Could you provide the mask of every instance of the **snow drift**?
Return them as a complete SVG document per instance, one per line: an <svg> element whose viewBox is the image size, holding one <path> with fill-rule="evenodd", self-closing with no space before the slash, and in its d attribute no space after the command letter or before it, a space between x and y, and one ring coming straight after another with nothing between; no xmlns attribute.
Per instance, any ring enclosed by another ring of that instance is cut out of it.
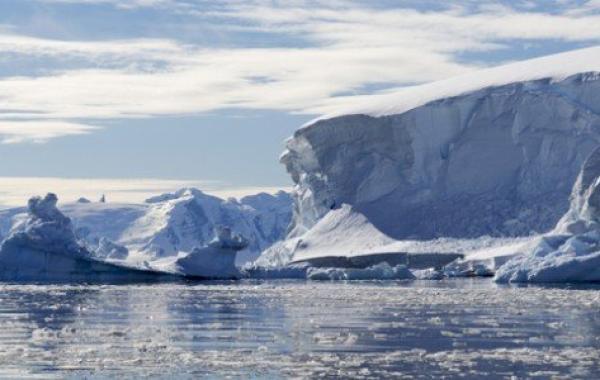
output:
<svg viewBox="0 0 600 380"><path fill-rule="evenodd" d="M396 94L374 97L374 101L345 109L346 115L318 120L296 131L281 159L295 183L293 219L287 241L276 245L265 252L270 262L293 260L305 250L301 242L311 239L311 230L329 228L318 223L347 204L367 221L374 240L392 240L435 241L441 239L479 239L487 237L520 237L549 231L569 207L569 194L584 160L600 141L600 48L590 48L482 71L463 77L403 90ZM314 244L309 251L326 254L348 248L343 239L352 239L343 228L338 234L335 229L345 223L335 222L327 238L320 242L322 250ZM351 251L358 252L371 250L367 238L356 243Z"/></svg>
<svg viewBox="0 0 600 380"><path fill-rule="evenodd" d="M570 209L560 221L552 232L536 240L524 254L515 257L500 267L496 273L495 281L500 282L577 282L600 281L600 148L597 148L586 161L580 173L573 189Z"/></svg>

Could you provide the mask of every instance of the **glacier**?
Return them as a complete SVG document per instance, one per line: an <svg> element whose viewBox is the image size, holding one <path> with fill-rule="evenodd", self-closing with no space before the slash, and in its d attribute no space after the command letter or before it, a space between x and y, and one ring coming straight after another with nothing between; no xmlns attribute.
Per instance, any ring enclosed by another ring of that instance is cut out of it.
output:
<svg viewBox="0 0 600 380"><path fill-rule="evenodd" d="M435 267L445 263L444 255L460 254L467 257L474 253L500 267L515 255L515 250L525 253L534 238L552 229L568 209L572 186L586 158L600 143L600 46L492 68L463 76L359 100L340 107L298 129L288 141L280 160L295 183L292 221L286 238L265 251L255 264L268 268L320 257L368 255L384 253L429 254Z"/></svg>

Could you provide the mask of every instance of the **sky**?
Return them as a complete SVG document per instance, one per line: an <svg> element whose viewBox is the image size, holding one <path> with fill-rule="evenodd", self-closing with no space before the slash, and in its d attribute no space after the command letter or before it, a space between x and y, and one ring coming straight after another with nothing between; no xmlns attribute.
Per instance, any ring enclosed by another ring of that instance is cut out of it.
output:
<svg viewBox="0 0 600 380"><path fill-rule="evenodd" d="M53 191L64 201L107 194L109 201L140 201L149 195L191 185L224 197L291 187L292 183L278 159L286 140L300 125L349 101L352 97L376 94L471 72L477 69L600 44L600 0L493 1L291 0L285 1L245 0L0 0L0 207L23 204L28 196Z"/></svg>

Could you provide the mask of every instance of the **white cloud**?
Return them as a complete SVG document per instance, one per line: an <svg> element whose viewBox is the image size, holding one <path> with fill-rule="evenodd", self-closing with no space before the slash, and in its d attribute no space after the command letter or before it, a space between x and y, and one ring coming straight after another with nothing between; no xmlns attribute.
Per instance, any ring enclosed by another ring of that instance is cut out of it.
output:
<svg viewBox="0 0 600 380"><path fill-rule="evenodd" d="M30 197L38 195L43 195L47 192L55 192L63 203L73 202L81 197L85 197L95 202L105 193L108 202L127 203L139 203L152 196L186 187L196 187L210 194L226 199L230 197L239 198L244 196L261 192L274 193L280 190L290 190L289 188L273 187L231 187L216 181L167 180L163 179L98 179L34 177L0 177L0 208L24 206Z"/></svg>
<svg viewBox="0 0 600 380"><path fill-rule="evenodd" d="M185 55L186 46L167 39L140 39L104 41L67 41L55 40L5 33L0 35L0 53L17 53L32 56L42 57L49 56L66 56L70 58L87 59L91 61L100 59L104 57L120 61L125 64L137 61L152 60L170 60Z"/></svg>
<svg viewBox="0 0 600 380"><path fill-rule="evenodd" d="M205 2L180 2L173 0L142 0L123 2L112 0L42 0L48 2L109 3L119 7L159 6L167 12L177 12L184 8L189 15L196 14L200 23L212 22L224 30L250 31L280 36L282 41L292 37L306 41L306 47L292 48L282 43L280 47L256 48L237 46L226 48L207 48L165 39L147 39L104 41L59 41L0 33L0 52L36 57L72 58L84 61L78 69L58 69L45 75L0 78L1 120L40 120L145 117L156 115L190 114L231 107L273 109L310 113L316 112L338 95L352 93L374 83L399 86L446 78L475 69L476 65L463 63L457 57L458 53L501 49L508 40L531 40L600 41L600 14L573 14L573 6L562 14L523 12L491 3L483 3L472 9L453 5L442 11L420 11L412 9L377 9L347 1L326 2L322 1L228 1L204 11ZM17 142L18 128L13 128L8 141ZM54 131L74 132L77 128L58 128ZM40 140L60 135L56 132ZM593 7L595 1L589 1L586 6Z"/></svg>
<svg viewBox="0 0 600 380"><path fill-rule="evenodd" d="M145 7L151 7L171 5L176 3L176 1L168 0L38 0L36 1L48 3L81 4L110 4L116 7L124 9L129 9Z"/></svg>
<svg viewBox="0 0 600 380"><path fill-rule="evenodd" d="M89 125L67 122L47 120L35 121L22 121L0 120L0 142L4 144L9 144L25 142L44 142L50 139L62 136L86 134L97 128Z"/></svg>

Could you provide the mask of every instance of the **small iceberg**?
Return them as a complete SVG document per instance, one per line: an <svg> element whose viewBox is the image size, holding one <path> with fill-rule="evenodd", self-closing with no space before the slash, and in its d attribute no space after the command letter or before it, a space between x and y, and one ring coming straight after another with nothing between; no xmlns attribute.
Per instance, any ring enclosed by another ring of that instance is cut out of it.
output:
<svg viewBox="0 0 600 380"><path fill-rule="evenodd" d="M176 272L189 277L197 277L215 279L231 279L240 278L242 274L236 266L235 261L237 253L248 246L248 240L240 235L232 233L231 229L220 225L216 230L216 236L207 246L199 248L195 248L189 253L178 256L174 264L176 268Z"/></svg>

